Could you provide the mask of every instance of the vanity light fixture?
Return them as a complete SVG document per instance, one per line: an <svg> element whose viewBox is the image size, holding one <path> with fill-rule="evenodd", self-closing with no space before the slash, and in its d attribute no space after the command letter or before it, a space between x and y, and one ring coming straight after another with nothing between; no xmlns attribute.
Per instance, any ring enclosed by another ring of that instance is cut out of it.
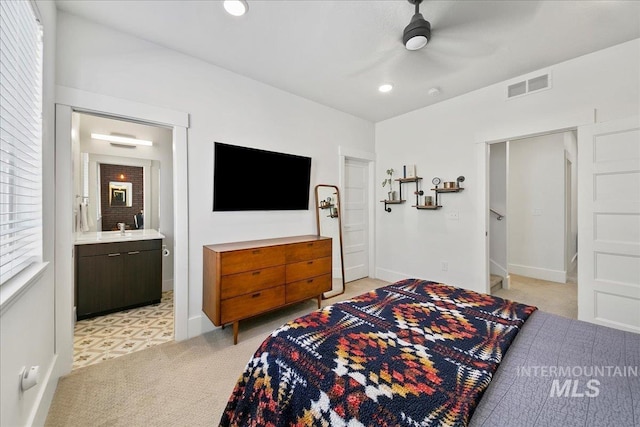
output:
<svg viewBox="0 0 640 427"><path fill-rule="evenodd" d="M113 135L109 135L93 133L91 135L92 139L102 140L118 144L131 145L137 145L152 146L153 142L149 140L144 140L135 138Z"/></svg>
<svg viewBox="0 0 640 427"><path fill-rule="evenodd" d="M389 84L384 84L380 86L379 86L378 90L383 93L385 93L389 92L393 89L393 85Z"/></svg>
<svg viewBox="0 0 640 427"><path fill-rule="evenodd" d="M234 16L241 16L246 13L248 9L248 3L244 0L225 0L223 3L225 10L230 14Z"/></svg>

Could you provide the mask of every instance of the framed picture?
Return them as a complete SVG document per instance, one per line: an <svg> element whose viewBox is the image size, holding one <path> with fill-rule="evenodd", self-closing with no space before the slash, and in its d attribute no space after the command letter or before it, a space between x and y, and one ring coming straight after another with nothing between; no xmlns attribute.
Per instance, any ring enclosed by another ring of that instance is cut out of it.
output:
<svg viewBox="0 0 640 427"><path fill-rule="evenodd" d="M406 178L412 178L416 177L416 165L414 164L412 165L406 165Z"/></svg>
<svg viewBox="0 0 640 427"><path fill-rule="evenodd" d="M132 184L128 182L109 182L109 205L113 207L132 207Z"/></svg>

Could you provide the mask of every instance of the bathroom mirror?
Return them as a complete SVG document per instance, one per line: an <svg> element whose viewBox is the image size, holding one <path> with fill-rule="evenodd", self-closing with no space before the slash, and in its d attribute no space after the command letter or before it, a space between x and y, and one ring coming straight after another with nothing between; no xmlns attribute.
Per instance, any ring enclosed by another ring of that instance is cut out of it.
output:
<svg viewBox="0 0 640 427"><path fill-rule="evenodd" d="M319 236L331 237L333 246L332 255L332 290L323 294L323 298L328 298L342 294L345 291L344 280L343 250L341 216L342 218L340 195L338 188L333 185L328 185L320 184L315 187L317 230Z"/></svg>
<svg viewBox="0 0 640 427"><path fill-rule="evenodd" d="M109 202L110 206L125 207L132 207L132 183L128 182L109 182Z"/></svg>

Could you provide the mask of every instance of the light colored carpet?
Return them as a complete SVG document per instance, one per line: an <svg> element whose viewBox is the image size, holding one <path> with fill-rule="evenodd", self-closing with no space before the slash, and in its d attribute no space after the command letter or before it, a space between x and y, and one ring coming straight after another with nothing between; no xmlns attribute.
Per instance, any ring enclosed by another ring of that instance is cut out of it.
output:
<svg viewBox="0 0 640 427"><path fill-rule="evenodd" d="M96 365L80 368L60 379L45 426L217 426L233 388L246 363L267 335L284 323L312 311L317 307L314 299L240 323L239 344L233 345L232 328L220 329L186 341L163 344L135 353L128 354ZM499 290L495 295L536 306L545 311L574 318L577 310L575 284L558 284L513 276L511 290ZM333 304L387 284L376 279L363 279L347 284L345 294L323 301L323 305Z"/></svg>
<svg viewBox="0 0 640 427"><path fill-rule="evenodd" d="M250 357L269 333L284 323L312 311L317 307L315 300L310 300L240 323L239 342L234 347L232 328L219 329L195 338L179 342L163 344L135 353L128 354L96 365L80 368L60 379L45 426L208 426L217 425L233 388ZM388 283L373 279L362 279L347 284L345 294L323 301L323 306L347 299Z"/></svg>
<svg viewBox="0 0 640 427"><path fill-rule="evenodd" d="M570 283L560 283L552 282L511 274L511 284L510 289L500 289L493 293L493 295L530 305L534 305L543 311L574 319L577 319L577 313L578 309L577 300L577 285L574 279Z"/></svg>

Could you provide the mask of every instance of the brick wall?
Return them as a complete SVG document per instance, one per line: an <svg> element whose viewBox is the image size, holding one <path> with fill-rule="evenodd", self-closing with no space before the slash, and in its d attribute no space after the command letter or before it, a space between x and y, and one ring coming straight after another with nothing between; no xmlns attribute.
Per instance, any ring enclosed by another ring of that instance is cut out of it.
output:
<svg viewBox="0 0 640 427"><path fill-rule="evenodd" d="M101 197L102 225L102 231L109 231L117 229L117 223L122 222L126 223L128 228L135 230L134 215L144 208L144 194L143 171L143 167L128 166L105 164L100 164ZM110 206L109 199L109 182L128 182L132 184L132 207L120 206Z"/></svg>

